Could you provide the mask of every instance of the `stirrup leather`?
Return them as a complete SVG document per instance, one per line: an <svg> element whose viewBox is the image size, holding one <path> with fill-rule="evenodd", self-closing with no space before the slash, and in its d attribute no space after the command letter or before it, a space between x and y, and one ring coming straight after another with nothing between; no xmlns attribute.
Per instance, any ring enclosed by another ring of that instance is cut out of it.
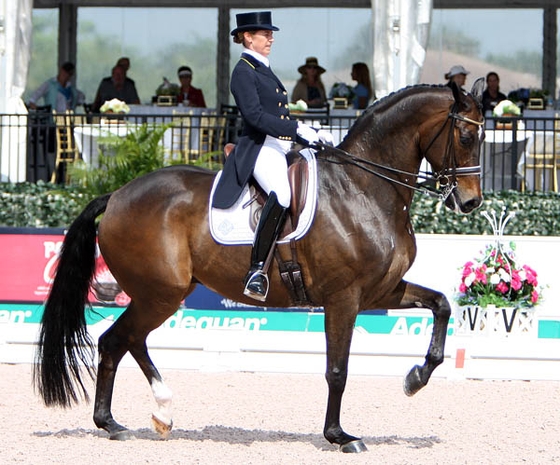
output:
<svg viewBox="0 0 560 465"><path fill-rule="evenodd" d="M262 270L256 270L247 277L245 287L243 293L247 296L256 300L261 301L265 301L268 293L269 285L269 281L267 273Z"/></svg>

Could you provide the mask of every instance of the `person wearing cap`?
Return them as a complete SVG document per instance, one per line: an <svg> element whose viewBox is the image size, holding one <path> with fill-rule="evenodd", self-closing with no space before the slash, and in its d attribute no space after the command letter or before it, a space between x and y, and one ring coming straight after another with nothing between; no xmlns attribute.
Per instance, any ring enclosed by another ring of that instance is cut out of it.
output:
<svg viewBox="0 0 560 465"><path fill-rule="evenodd" d="M300 100L304 100L310 108L316 108L325 106L327 101L325 88L320 76L327 70L319 65L317 57L307 57L305 64L298 67L298 71L301 75L294 88L291 97L292 104Z"/></svg>
<svg viewBox="0 0 560 465"><path fill-rule="evenodd" d="M287 172L286 154L294 141L311 144L321 141L332 144L332 135L326 131L318 132L309 126L290 118L286 88L272 70L268 59L274 39L273 32L280 30L272 24L271 11L236 14L237 27L231 32L234 43L243 45L243 52L232 73L230 87L244 123L242 133L234 149L227 158L212 199L212 207L227 210L237 202L252 177L268 195L256 228L251 257L250 268L244 280L244 295L260 301L265 301L268 291L267 265L286 218L291 196Z"/></svg>
<svg viewBox="0 0 560 465"><path fill-rule="evenodd" d="M206 105L202 90L191 85L193 72L189 66L181 66L177 71L180 84L180 92L177 98L177 103L181 103L185 106L206 108Z"/></svg>
<svg viewBox="0 0 560 465"><path fill-rule="evenodd" d="M447 81L448 79L447 86L451 87L451 86L454 81L461 90L466 82L466 77L470 72L466 70L463 66L459 65L454 65L456 66L452 66L448 73L447 72L444 76Z"/></svg>
<svg viewBox="0 0 560 465"><path fill-rule="evenodd" d="M60 67L57 76L49 79L43 83L31 94L28 100L28 107L33 109L37 108L38 101L42 98L45 105L50 105L52 109L58 112L64 112L68 110L75 110L76 106L85 103L85 94L72 85L71 80L76 68L72 62L65 62Z"/></svg>

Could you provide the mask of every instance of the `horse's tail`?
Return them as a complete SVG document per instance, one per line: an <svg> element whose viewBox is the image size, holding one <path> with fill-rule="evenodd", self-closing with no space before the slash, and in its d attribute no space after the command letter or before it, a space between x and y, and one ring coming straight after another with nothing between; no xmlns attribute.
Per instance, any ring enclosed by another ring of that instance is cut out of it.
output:
<svg viewBox="0 0 560 465"><path fill-rule="evenodd" d="M94 345L87 332L85 313L88 295L95 268L96 234L96 217L104 212L111 194L107 194L92 200L71 225L64 239L52 287L46 302L40 328L33 379L36 387L47 406L69 407L78 401L75 387L79 386L85 399L90 400L81 377L81 363L93 380L95 373L94 362Z"/></svg>

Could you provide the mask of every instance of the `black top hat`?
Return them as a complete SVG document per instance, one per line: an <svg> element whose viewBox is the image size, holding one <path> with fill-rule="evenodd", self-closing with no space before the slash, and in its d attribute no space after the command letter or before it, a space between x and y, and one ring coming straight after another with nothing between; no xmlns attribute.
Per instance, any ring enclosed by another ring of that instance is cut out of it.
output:
<svg viewBox="0 0 560 465"><path fill-rule="evenodd" d="M237 27L231 31L231 35L234 36L239 32L261 30L279 31L277 27L272 25L271 15L271 11L264 11L262 12L254 12L237 14L236 17Z"/></svg>

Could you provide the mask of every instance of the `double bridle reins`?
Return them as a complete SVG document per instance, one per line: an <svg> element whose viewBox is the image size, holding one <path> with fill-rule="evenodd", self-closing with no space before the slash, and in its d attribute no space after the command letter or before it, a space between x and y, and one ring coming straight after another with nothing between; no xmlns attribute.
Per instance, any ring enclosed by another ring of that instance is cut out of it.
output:
<svg viewBox="0 0 560 465"><path fill-rule="evenodd" d="M439 199L445 201L457 186L457 176L481 175L481 166L463 167L457 167L455 158L454 143L455 124L457 120L476 125L482 128L484 121L477 121L457 113L456 103L454 104L445 121L431 140L424 152L425 155L442 133L447 123L451 121L443 164L445 168L438 172L423 171L413 173L373 162L354 155L342 149L319 143L314 147L321 150L327 147L347 163L355 166L367 172L390 182ZM441 192L437 193L424 186L417 187L401 181L390 176L372 169L370 167L382 169L394 174L400 174L427 180L433 180L439 183ZM320 159L334 163L338 163L333 160L321 157Z"/></svg>

